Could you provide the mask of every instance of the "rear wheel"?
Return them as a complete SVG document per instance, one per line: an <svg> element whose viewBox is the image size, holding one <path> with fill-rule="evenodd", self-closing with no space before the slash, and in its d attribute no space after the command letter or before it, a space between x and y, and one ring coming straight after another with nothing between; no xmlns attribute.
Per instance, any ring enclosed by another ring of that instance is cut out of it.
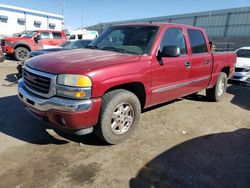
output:
<svg viewBox="0 0 250 188"><path fill-rule="evenodd" d="M138 123L141 111L140 103L136 95L131 92L122 89L118 89L107 93L103 96L102 100L102 104L99 122L95 128L95 132L101 139L110 144L117 144L123 141L129 137Z"/></svg>
<svg viewBox="0 0 250 188"><path fill-rule="evenodd" d="M27 48L23 47L18 47L15 49L14 56L16 59L16 60L21 61L25 60L28 56L29 50Z"/></svg>
<svg viewBox="0 0 250 188"><path fill-rule="evenodd" d="M221 72L215 86L213 88L209 89L206 90L206 94L207 98L211 100L212 101L218 102L218 101L222 100L223 97L226 91L227 85L227 74L223 72Z"/></svg>

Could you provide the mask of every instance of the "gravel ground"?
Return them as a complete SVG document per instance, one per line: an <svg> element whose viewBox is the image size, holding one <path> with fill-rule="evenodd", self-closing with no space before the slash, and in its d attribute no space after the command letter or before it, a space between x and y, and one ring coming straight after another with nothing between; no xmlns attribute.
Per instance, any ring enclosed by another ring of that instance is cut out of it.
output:
<svg viewBox="0 0 250 188"><path fill-rule="evenodd" d="M16 71L16 62L7 60L0 64L0 167L0 187L6 188L11 187L112 187L168 187L172 188L177 187L235 187L250 187L250 87L229 85L224 100L218 103L208 102L204 96L204 92L199 93L198 95L181 99L149 109L142 114L140 122L132 137L120 145L110 146L104 144L93 135L89 135L78 137L57 134L43 123L28 115L19 101L16 94L16 81L13 75Z"/></svg>

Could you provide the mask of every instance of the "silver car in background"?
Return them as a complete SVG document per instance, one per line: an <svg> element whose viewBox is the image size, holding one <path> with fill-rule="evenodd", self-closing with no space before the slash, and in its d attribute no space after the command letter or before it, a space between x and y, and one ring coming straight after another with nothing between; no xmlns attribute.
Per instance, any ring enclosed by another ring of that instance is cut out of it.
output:
<svg viewBox="0 0 250 188"><path fill-rule="evenodd" d="M235 72L233 76L230 80L233 81L245 84L250 84L250 47L243 47L236 50L237 58L236 66L235 68Z"/></svg>

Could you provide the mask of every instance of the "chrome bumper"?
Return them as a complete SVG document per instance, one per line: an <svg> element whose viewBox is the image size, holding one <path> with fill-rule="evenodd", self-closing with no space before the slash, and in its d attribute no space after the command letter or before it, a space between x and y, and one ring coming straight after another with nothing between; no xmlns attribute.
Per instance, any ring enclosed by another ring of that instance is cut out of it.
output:
<svg viewBox="0 0 250 188"><path fill-rule="evenodd" d="M51 110L56 110L70 112L76 112L85 111L91 108L92 104L92 100L77 100L69 99L58 97L55 96L47 99L48 98L43 98L33 94L25 88L23 79L20 79L18 83L18 95L21 101L27 105L28 106L38 110L41 111L45 112Z"/></svg>
<svg viewBox="0 0 250 188"><path fill-rule="evenodd" d="M234 81L238 81L243 82L249 84L250 84L250 71L248 72L235 72L233 76L233 77L230 78L230 80Z"/></svg>

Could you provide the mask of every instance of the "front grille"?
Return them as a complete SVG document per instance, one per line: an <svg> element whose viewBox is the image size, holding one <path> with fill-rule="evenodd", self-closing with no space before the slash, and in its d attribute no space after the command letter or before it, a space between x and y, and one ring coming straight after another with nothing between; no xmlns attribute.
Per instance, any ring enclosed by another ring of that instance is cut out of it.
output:
<svg viewBox="0 0 250 188"><path fill-rule="evenodd" d="M1 46L5 46L5 40L1 40Z"/></svg>
<svg viewBox="0 0 250 188"><path fill-rule="evenodd" d="M233 76L234 79L241 79L243 77L237 76Z"/></svg>
<svg viewBox="0 0 250 188"><path fill-rule="evenodd" d="M48 94L49 92L51 80L51 78L46 77L36 74L30 72L25 69L23 71L23 77L25 85L32 90L43 94Z"/></svg>
<svg viewBox="0 0 250 188"><path fill-rule="evenodd" d="M243 72L247 69L243 68L236 67L235 70L235 72Z"/></svg>

